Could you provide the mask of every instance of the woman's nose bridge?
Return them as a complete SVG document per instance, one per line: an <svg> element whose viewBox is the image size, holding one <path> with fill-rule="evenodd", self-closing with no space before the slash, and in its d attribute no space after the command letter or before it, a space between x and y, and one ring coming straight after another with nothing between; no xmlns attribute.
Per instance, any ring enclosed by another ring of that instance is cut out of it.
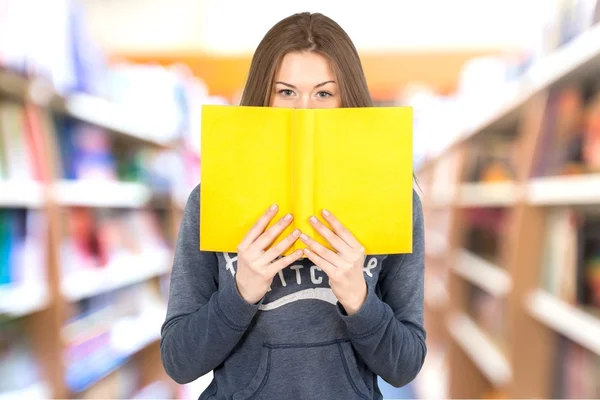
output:
<svg viewBox="0 0 600 400"><path fill-rule="evenodd" d="M312 105L311 96L307 94L303 94L299 96L298 97L296 101L296 108L312 108Z"/></svg>

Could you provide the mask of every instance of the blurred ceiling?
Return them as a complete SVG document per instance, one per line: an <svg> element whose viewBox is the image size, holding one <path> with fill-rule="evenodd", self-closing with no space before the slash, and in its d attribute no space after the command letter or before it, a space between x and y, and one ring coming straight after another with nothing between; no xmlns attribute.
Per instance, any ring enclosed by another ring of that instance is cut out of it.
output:
<svg viewBox="0 0 600 400"><path fill-rule="evenodd" d="M539 37L541 20L551 11L554 0L318 0L277 1L260 0L80 0L86 12L92 33L109 52L132 54L197 52L226 56L235 56L251 54L262 37L273 24L284 17L298 11L319 11L335 19L349 34L361 52L387 53L426 51L469 51L523 47Z"/></svg>

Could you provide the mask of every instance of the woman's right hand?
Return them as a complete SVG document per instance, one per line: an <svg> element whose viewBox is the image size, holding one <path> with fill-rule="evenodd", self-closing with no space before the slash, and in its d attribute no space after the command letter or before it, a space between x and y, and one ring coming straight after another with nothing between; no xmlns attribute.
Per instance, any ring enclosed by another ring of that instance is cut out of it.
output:
<svg viewBox="0 0 600 400"><path fill-rule="evenodd" d="M277 273L297 260L303 255L302 250L298 250L287 256L277 259L281 255L295 243L299 237L301 232L297 229L274 246L269 247L289 225L294 217L289 213L265 232L266 228L277 213L277 206L273 206L264 213L246 235L238 247L237 261L238 265L235 278L238 290L243 299L250 304L256 304L262 299L269 289L273 279Z"/></svg>

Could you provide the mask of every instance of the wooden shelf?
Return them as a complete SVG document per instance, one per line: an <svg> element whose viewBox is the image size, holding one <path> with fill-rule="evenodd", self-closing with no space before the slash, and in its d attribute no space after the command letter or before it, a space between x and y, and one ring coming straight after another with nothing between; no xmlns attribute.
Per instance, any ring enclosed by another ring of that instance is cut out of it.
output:
<svg viewBox="0 0 600 400"><path fill-rule="evenodd" d="M43 206L44 202L44 193L43 186L37 182L33 181L13 180L0 180L0 207L12 207L39 208Z"/></svg>
<svg viewBox="0 0 600 400"><path fill-rule="evenodd" d="M32 385L28 387L16 390L12 390L7 392L0 392L0 400L13 400L36 399L48 399L52 398L51 391L49 387L46 383L41 382Z"/></svg>
<svg viewBox="0 0 600 400"><path fill-rule="evenodd" d="M512 376L510 364L502 353L497 347L487 336L469 317L464 314L457 314L448 318L447 322L450 335L455 341L493 385L497 387L502 387L510 383Z"/></svg>
<svg viewBox="0 0 600 400"><path fill-rule="evenodd" d="M4 314L13 317L19 317L40 311L46 308L49 302L49 294L48 289L43 283L29 283L18 285L9 284L0 286L0 315Z"/></svg>
<svg viewBox="0 0 600 400"><path fill-rule="evenodd" d="M135 284L140 283L152 278L163 275L169 272L171 267L171 252L152 252L148 251L140 255L123 256L120 260L102 268L77 272L65 277L62 281L62 292L66 299L72 302Z"/></svg>
<svg viewBox="0 0 600 400"><path fill-rule="evenodd" d="M518 185L513 182L504 182L500 183L464 183L459 186L458 205L462 207L488 207L509 206L515 204L519 198L521 190Z"/></svg>
<svg viewBox="0 0 600 400"><path fill-rule="evenodd" d="M512 280L509 273L502 268L491 263L465 250L460 251L456 261L451 268L455 273L468 281L484 290L493 296L498 297L506 296L510 291L512 287Z"/></svg>
<svg viewBox="0 0 600 400"><path fill-rule="evenodd" d="M138 208L147 204L150 200L152 196L151 190L144 184L128 182L108 181L75 180L71 181L64 180L54 184L52 188L52 193L56 202L62 206L104 207L127 208Z"/></svg>
<svg viewBox="0 0 600 400"><path fill-rule="evenodd" d="M532 179L527 186L527 199L529 203L542 206L565 205L579 205L600 204L600 174L592 174L590 175L582 175L558 177L548 177Z"/></svg>
<svg viewBox="0 0 600 400"><path fill-rule="evenodd" d="M533 317L552 329L564 336L570 339L600 356L600 318L592 315L577 307L571 305L542 290L537 290L530 295L526 301L526 305Z"/></svg>

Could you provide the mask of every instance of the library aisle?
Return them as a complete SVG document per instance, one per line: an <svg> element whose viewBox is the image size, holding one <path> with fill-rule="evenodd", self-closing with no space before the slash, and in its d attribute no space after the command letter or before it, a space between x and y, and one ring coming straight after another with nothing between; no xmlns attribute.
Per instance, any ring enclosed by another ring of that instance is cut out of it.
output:
<svg viewBox="0 0 600 400"><path fill-rule="evenodd" d="M457 93L446 112L463 115L448 131L445 143L430 152L417 170L426 214L426 304L430 348L440 349L433 369L444 376L443 392L426 397L445 398L600 398L600 186L600 88L597 71L600 67L600 8L596 1L561 2L545 28L543 38L502 85L484 83L483 66L478 81L486 91ZM423 119L432 118L434 110L423 111Z"/></svg>
<svg viewBox="0 0 600 400"><path fill-rule="evenodd" d="M203 104L237 104L253 50L265 31L280 17L310 8L340 20L357 44L375 104L413 106L415 188L423 203L426 233L425 308L428 354L418 378L399 389L379 380L384 399L511 398L600 398L600 77L600 0L454 0L450 2L395 2L379 0L349 4L316 1L272 3L249 22L247 16L268 4L263 0L126 0L1 0L0 5L0 399L196 399L212 380L211 373L183 386L168 378L160 359L160 329L165 317L174 246L188 193L200 182L200 111Z"/></svg>

